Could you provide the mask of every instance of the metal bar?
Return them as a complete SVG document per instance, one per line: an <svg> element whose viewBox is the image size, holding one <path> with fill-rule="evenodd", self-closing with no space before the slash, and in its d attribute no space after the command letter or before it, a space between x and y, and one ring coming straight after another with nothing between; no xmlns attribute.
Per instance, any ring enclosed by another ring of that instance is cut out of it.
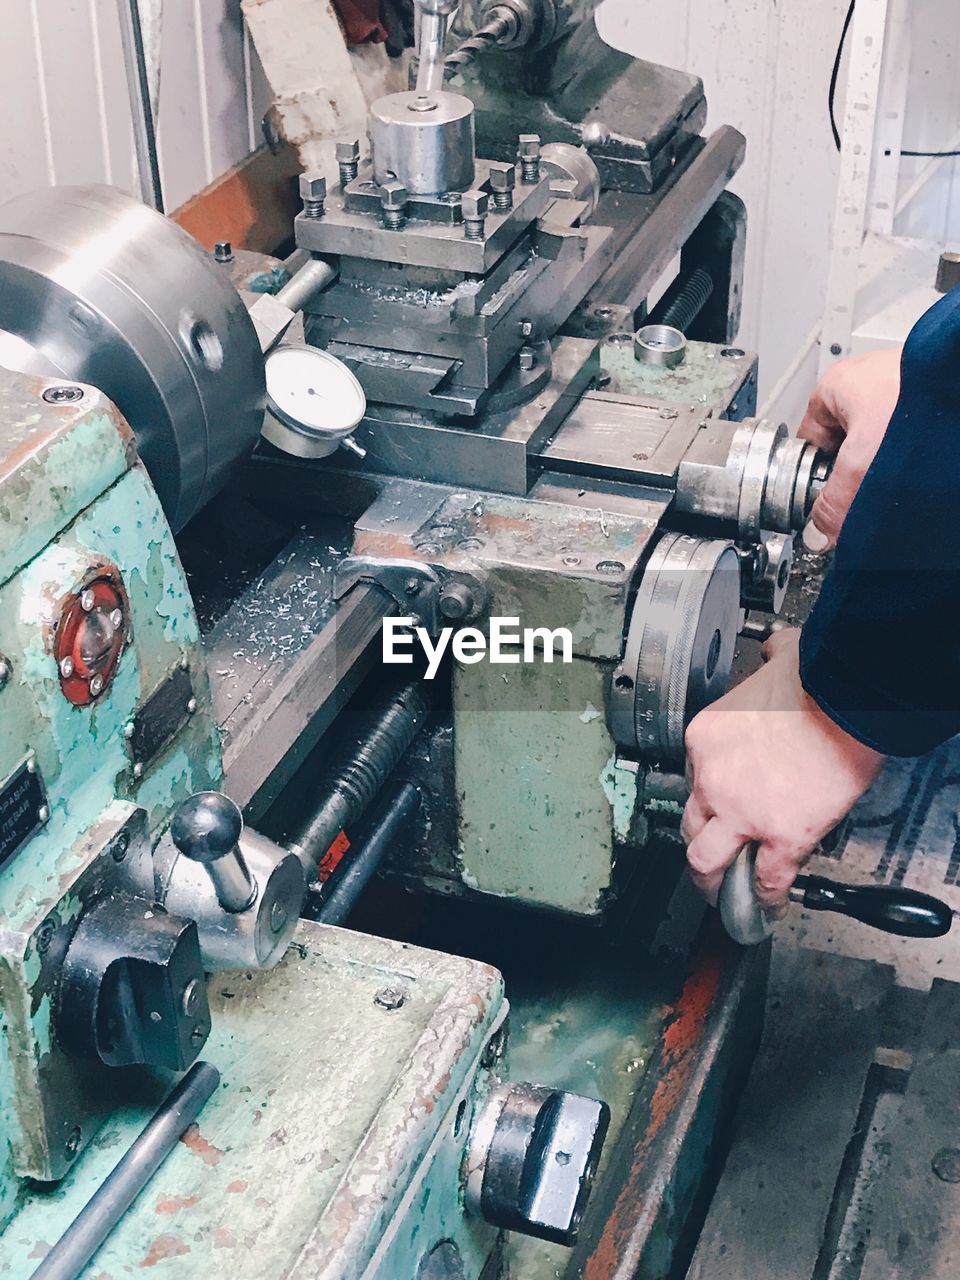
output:
<svg viewBox="0 0 960 1280"><path fill-rule="evenodd" d="M400 785L385 806L363 843L354 850L344 872L316 917L318 921L327 924L340 924L347 918L372 877L397 838L420 807L421 795L417 787L406 781Z"/></svg>
<svg viewBox="0 0 960 1280"><path fill-rule="evenodd" d="M81 1274L217 1088L220 1081L220 1072L209 1062L197 1062L191 1068L166 1099L124 1155L33 1273L31 1280L76 1280Z"/></svg>
<svg viewBox="0 0 960 1280"><path fill-rule="evenodd" d="M158 156L155 123L153 116L139 5L139 0L118 0L123 53L126 74L141 197L144 203L160 212L165 212Z"/></svg>

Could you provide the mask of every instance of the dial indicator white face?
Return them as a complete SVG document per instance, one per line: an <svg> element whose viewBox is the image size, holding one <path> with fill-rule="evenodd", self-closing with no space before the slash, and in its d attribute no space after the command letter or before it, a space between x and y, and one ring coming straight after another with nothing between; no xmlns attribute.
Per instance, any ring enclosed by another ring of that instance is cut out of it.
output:
<svg viewBox="0 0 960 1280"><path fill-rule="evenodd" d="M321 349L302 345L290 345L276 348L265 360L266 389L270 408L282 420L306 432L323 436L341 436L350 433L366 413L366 399L362 387L352 372L339 360Z"/></svg>

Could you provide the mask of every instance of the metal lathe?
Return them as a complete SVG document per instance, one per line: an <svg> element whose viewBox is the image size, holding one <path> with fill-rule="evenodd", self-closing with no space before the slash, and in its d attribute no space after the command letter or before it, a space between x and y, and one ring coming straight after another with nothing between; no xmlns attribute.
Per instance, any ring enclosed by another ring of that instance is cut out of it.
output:
<svg viewBox="0 0 960 1280"><path fill-rule="evenodd" d="M591 2L417 0L419 48L410 89L372 102L367 137L339 139L335 172L304 172L291 257L205 251L163 216L110 188L53 188L0 206L0 1276L206 1277L221 1264L238 1280L538 1280L542 1277L667 1277L681 1262L729 1109L760 1032L765 956L726 941L693 901L677 836L686 722L728 687L738 640L781 608L793 545L829 465L813 448L755 416L757 358L736 346L745 228L743 205L724 189L742 162L745 140L729 126L703 137L707 106L696 78L615 53L598 38ZM220 1072L210 1096L124 1200L111 1173L144 1124L198 1059ZM494 618L535 639L536 652L448 654L430 680L413 642L402 665L383 662L385 627L486 634ZM86 1230L94 1210L109 1222L80 1270L56 1244L73 1221ZM569 635L569 652L547 653L556 632Z"/></svg>

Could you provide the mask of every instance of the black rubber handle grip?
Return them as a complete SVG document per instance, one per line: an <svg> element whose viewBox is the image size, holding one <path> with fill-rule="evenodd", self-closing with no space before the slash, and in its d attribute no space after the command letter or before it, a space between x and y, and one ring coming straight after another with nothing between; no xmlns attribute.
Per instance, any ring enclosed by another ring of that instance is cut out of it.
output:
<svg viewBox="0 0 960 1280"><path fill-rule="evenodd" d="M921 938L941 937L950 931L953 920L953 911L946 903L930 895L907 889L884 886L851 886L813 875L797 877L796 887L803 891L802 905L811 910L836 912L891 934Z"/></svg>

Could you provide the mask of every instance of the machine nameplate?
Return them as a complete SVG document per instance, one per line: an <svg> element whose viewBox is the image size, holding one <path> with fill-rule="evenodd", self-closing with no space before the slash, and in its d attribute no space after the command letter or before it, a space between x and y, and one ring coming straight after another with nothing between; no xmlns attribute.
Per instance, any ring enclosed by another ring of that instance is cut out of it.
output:
<svg viewBox="0 0 960 1280"><path fill-rule="evenodd" d="M190 672L178 667L150 696L133 717L130 750L134 762L146 768L190 718L194 695Z"/></svg>
<svg viewBox="0 0 960 1280"><path fill-rule="evenodd" d="M8 779L0 790L0 869L4 866L49 819L49 811L41 775L31 754Z"/></svg>

